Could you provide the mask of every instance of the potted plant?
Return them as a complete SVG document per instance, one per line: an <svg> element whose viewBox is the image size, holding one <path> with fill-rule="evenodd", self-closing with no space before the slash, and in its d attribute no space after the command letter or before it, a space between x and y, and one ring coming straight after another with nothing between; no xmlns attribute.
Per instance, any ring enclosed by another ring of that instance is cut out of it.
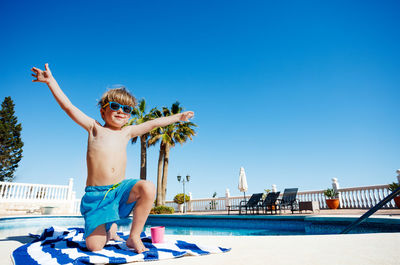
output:
<svg viewBox="0 0 400 265"><path fill-rule="evenodd" d="M390 183L388 189L392 192L398 188L400 187L400 184L398 183L393 182L391 185ZM400 208L400 195L396 197L395 196L394 200L397 207Z"/></svg>
<svg viewBox="0 0 400 265"><path fill-rule="evenodd" d="M330 209L337 209L339 206L338 192L336 190L332 189L328 189L324 191L324 194L326 198L326 203Z"/></svg>
<svg viewBox="0 0 400 265"><path fill-rule="evenodd" d="M265 193L263 194L262 198L263 202L271 191L270 189L264 189ZM267 210L275 210L275 207L277 206L273 205L267 205Z"/></svg>
<svg viewBox="0 0 400 265"><path fill-rule="evenodd" d="M41 214L44 215L48 215L53 214L54 208L56 207L48 206L43 206L45 207L40 207Z"/></svg>
<svg viewBox="0 0 400 265"><path fill-rule="evenodd" d="M187 195L185 195L185 199L183 198L184 194L182 193L177 194L174 198L173 201L178 204L179 210L181 212L183 212L183 205L184 201L187 202L188 202L190 201L190 197Z"/></svg>
<svg viewBox="0 0 400 265"><path fill-rule="evenodd" d="M212 196L212 198L209 204L210 204L210 210L215 210L218 203L219 202L215 201L215 199L217 195L217 194L215 191Z"/></svg>

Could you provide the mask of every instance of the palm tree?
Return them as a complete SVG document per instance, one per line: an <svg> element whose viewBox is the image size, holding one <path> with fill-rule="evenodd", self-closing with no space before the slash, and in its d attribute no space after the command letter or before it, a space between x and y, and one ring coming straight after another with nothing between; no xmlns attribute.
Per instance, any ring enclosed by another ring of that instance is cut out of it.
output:
<svg viewBox="0 0 400 265"><path fill-rule="evenodd" d="M153 130L150 134L150 138L148 141L148 145L154 145L161 140L160 146L160 150L158 163L157 184L157 191L156 204L157 206L165 204L168 170L170 148L174 147L176 143L182 144L188 140L188 138L192 140L192 136L194 136L195 132L192 127L197 127L197 125L191 122L180 122L173 124ZM175 102L172 106L170 110L164 107L162 113L159 111L154 114L157 116L168 116L183 112L181 111L184 109L181 107L179 102Z"/></svg>
<svg viewBox="0 0 400 265"><path fill-rule="evenodd" d="M148 113L146 113L146 104L145 99L141 99L138 105L134 110L132 116L133 114L133 118L129 121L128 125L136 124L140 124L146 122L146 121L154 119L154 113L158 109L154 108ZM141 149L141 153L140 174L140 179L145 180L146 180L147 176L147 146L148 148L147 142L149 138L150 134L151 133L147 133L140 136ZM133 144L137 142L138 137L134 137L133 139L132 137L131 143Z"/></svg>

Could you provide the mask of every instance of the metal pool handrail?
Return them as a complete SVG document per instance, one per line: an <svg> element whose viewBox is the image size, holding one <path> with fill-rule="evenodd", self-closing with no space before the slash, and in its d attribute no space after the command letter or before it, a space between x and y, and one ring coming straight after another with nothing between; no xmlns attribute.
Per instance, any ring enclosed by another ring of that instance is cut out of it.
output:
<svg viewBox="0 0 400 265"><path fill-rule="evenodd" d="M358 219L347 227L347 228L343 230L340 234L346 234L351 230L362 222L367 218L373 214L398 195L400 194L400 187L399 187L386 197L377 204L363 215Z"/></svg>

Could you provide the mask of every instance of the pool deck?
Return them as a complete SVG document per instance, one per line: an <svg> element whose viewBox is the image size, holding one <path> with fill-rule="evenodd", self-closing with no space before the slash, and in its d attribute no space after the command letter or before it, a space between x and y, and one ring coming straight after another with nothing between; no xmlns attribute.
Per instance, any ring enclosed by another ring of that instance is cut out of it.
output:
<svg viewBox="0 0 400 265"><path fill-rule="evenodd" d="M350 265L381 265L400 264L400 233L381 233L377 234L320 235L304 236L206 236L166 235L166 239L179 239L200 244L216 245L232 249L230 252L197 257L186 257L175 259L151 262L156 265L179 264L201 265L226 264L232 265L251 264L272 264L276 265L291 264L302 264L307 265L311 264ZM25 243L30 242L30 238L25 236L19 236L0 239L0 253L2 257L1 264L12 264L11 259L7 259L14 249ZM347 216L360 217L367 210L345 210L322 210L317 213L300 214L295 212L295 215L319 216L334 215L343 217ZM379 215L394 218L400 218L400 208L391 210L380 210L374 216ZM192 214L228 214L225 212L189 213ZM292 215L290 212L283 215Z"/></svg>

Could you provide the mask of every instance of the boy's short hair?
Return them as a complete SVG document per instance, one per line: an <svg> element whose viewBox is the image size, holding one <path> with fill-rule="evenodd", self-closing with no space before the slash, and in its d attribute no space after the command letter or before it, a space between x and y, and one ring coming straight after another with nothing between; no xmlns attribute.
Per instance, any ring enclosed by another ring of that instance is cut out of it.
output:
<svg viewBox="0 0 400 265"><path fill-rule="evenodd" d="M111 89L105 92L102 97L99 101L98 104L101 109L106 103L110 102L115 102L119 103L123 105L127 105L132 106L134 109L137 103L136 98L123 86L120 87Z"/></svg>

